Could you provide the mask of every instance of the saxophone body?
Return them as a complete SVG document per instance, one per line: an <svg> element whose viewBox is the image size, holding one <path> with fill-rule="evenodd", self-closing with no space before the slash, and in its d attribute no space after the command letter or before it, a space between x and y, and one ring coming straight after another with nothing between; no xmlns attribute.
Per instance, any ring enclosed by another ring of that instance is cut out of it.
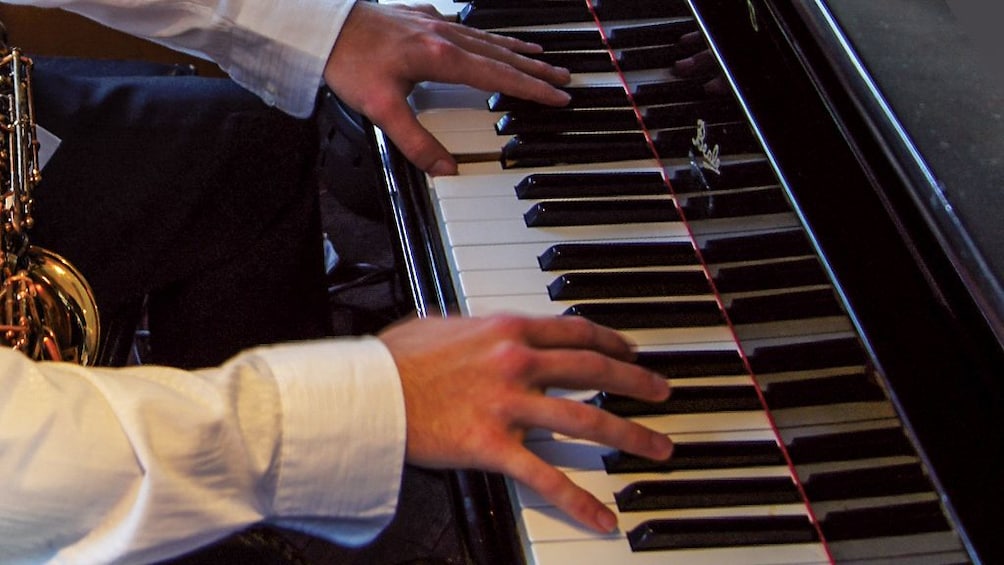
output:
<svg viewBox="0 0 1004 565"><path fill-rule="evenodd" d="M32 214L33 192L41 177L30 79L31 61L16 48L7 48L5 42L0 42L0 345L15 349L34 359L91 364L96 363L100 337L99 317L93 293L85 279L68 261L52 251L30 244L28 236L35 219Z"/></svg>

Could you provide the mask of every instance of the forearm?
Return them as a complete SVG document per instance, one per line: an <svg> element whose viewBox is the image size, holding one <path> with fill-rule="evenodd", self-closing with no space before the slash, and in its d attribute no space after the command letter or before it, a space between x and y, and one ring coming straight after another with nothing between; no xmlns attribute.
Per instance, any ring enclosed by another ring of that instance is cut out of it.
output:
<svg viewBox="0 0 1004 565"><path fill-rule="evenodd" d="M19 354L0 350L0 477L0 561L41 561L56 557L69 562L148 562L180 554L263 519L295 527L300 522L321 523L329 539L356 544L374 536L393 515L404 450L403 402L390 356L373 340L361 342L323 342L260 349L240 356L221 368L195 374L156 366L115 370L30 362Z"/></svg>
<svg viewBox="0 0 1004 565"><path fill-rule="evenodd" d="M266 101L297 117L305 117L312 112L326 61L338 34L355 0L292 0L288 1L218 0L165 1L89 0L11 0L10 3L57 8L75 12L114 28L215 62L236 81Z"/></svg>

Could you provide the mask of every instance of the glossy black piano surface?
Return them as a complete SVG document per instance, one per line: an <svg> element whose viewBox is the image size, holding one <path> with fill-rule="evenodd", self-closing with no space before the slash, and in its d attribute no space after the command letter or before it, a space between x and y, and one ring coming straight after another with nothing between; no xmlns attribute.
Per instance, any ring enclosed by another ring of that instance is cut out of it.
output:
<svg viewBox="0 0 1004 565"><path fill-rule="evenodd" d="M667 414L740 414L763 401L770 411L778 441L684 442L666 470L608 453L602 459L607 472L679 473L693 469L793 464L813 512L807 517L650 520L628 532L622 543L644 554L673 547L762 546L769 549L754 559L771 563L769 548L828 541L822 562L894 558L888 545L905 545L900 560L999 562L1003 559L993 516L1004 503L1004 429L1000 417L1004 379L1004 225L997 218L1004 210L1002 93L944 0L849 0L793 3L767 0L605 0L594 12L601 18L644 20L605 34L617 61L635 69L665 66L683 32L699 29L731 87L723 102L707 102L692 80L636 88L635 95L679 204L662 212L643 174L621 172L617 190L629 192L627 204L605 205L607 179L573 176L586 197L563 203L561 167L643 158L650 147L619 121L617 89L573 88L573 104L592 105L598 131L570 139L566 132L583 129L580 114L553 113L495 96L491 102L505 134L494 159L527 175L511 187L525 199L527 226L534 222L611 223L610 212L628 216L639 211L672 230L686 217L699 254L689 245L628 243L617 248L615 270L630 267L641 272L592 272L573 261L609 253L567 241L540 255L543 301L586 300L563 311L630 329L672 326L676 332L703 331L727 319L736 327L741 355L724 351L647 351L641 358L684 385ZM481 313L480 298L466 296L468 281L458 274L446 215L459 213L430 193L426 178L403 162L378 131L372 131L401 248L401 265L421 314ZM526 549L518 531L526 529L509 499L525 496L496 476L458 472L458 506L468 527L472 562L503 563L544 558ZM457 8L471 26L522 26L529 8L535 19L592 19L578 1L476 1ZM745 485L706 479L692 483L673 481L617 493L617 503L692 508L698 491L727 506ZM579 53L585 74L603 66L603 57L584 56L598 38L586 28L558 35L520 28L518 32L547 45L553 59L570 63ZM703 263L724 300L721 312L696 297L661 303L659 296L700 294L688 276L659 274ZM873 414L832 430L819 422L830 405L838 411L888 405L901 425L867 425ZM793 493L763 477L745 478L750 504L782 504ZM805 323L803 319L824 320L834 338L766 339L764 332ZM749 397L752 386L686 386L688 377L753 374L762 394ZM957 541L926 555L909 541L929 531ZM629 415L649 410L600 393L588 401ZM762 223L734 236L720 235L744 214ZM722 174L712 174L701 162L718 144ZM676 132L676 116L707 118L706 124ZM895 502L859 509L860 501L878 497ZM779 221L783 227L769 235L757 232ZM878 457L885 463L860 466L855 462ZM654 31L672 39L646 43Z"/></svg>

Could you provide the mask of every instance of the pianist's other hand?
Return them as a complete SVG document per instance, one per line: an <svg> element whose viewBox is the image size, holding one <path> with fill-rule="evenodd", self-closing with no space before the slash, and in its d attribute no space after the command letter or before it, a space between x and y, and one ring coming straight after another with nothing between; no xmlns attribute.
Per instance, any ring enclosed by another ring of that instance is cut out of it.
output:
<svg viewBox="0 0 1004 565"><path fill-rule="evenodd" d="M357 2L339 36L326 65L323 79L341 100L367 117L383 131L415 165L433 175L456 174L456 162L445 148L419 124L406 100L416 82L431 81L464 84L487 91L497 91L549 105L565 105L569 100L568 94L554 87L570 81L568 71L525 57L520 54L540 52L539 46L481 31L444 20L431 6L421 7L390 6L366 2Z"/></svg>
<svg viewBox="0 0 1004 565"><path fill-rule="evenodd" d="M616 528L616 517L601 502L524 447L522 442L526 429L538 427L593 441L659 461L668 458L673 447L668 437L578 401L544 396L545 388L600 389L654 402L664 400L670 393L665 378L628 362L635 357L631 346L617 333L578 317L534 318L505 316L489 318L456 318L412 320L389 328L379 335L395 359L401 377L407 417L406 459L412 464L435 468L472 468L502 473L522 482L580 522L603 533Z"/></svg>

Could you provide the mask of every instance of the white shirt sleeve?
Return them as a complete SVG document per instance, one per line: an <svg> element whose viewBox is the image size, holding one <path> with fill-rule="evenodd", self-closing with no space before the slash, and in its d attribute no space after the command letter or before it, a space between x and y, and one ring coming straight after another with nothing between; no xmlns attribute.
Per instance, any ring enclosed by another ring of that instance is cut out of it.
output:
<svg viewBox="0 0 1004 565"><path fill-rule="evenodd" d="M322 83L324 65L355 0L8 0L4 0L8 3L60 8L80 14L114 28L196 56L214 61L237 82L259 96L267 103L298 117L306 117L313 111L318 89Z"/></svg>
<svg viewBox="0 0 1004 565"><path fill-rule="evenodd" d="M0 563L143 563L176 556L262 520L304 530L347 545L368 542L389 522L395 509L403 464L405 437L403 396L393 359L378 339L364 338L277 345L245 352L217 369L189 372L164 367L88 368L62 363L38 363L10 350L0 349L0 526Z"/></svg>

